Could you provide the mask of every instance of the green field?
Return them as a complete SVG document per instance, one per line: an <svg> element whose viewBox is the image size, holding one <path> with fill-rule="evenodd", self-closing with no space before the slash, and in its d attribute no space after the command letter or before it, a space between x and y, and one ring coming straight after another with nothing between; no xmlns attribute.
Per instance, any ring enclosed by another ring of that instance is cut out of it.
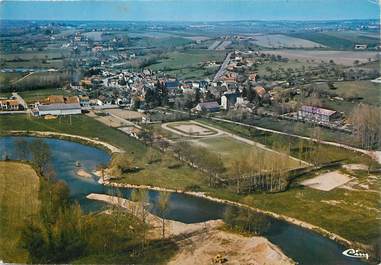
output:
<svg viewBox="0 0 381 265"><path fill-rule="evenodd" d="M167 58L161 60L157 63L149 66L150 69L163 71L167 73L172 76L177 76L180 78L189 79L193 78L196 79L200 79L213 76L218 69L216 68L203 68L199 65L209 61L214 61L223 62L225 55L226 55L224 51L195 50L190 50L183 52L173 52L166 54Z"/></svg>
<svg viewBox="0 0 381 265"><path fill-rule="evenodd" d="M27 74L28 73L16 73L10 72L12 73L0 73L0 89L4 87L9 85L11 83L18 80L19 79ZM10 93L9 94L10 96Z"/></svg>
<svg viewBox="0 0 381 265"><path fill-rule="evenodd" d="M366 81L355 81L339 82L335 83L336 89L331 92L337 93L339 97L343 97L345 99L356 97L364 98L359 101L371 105L381 105L381 88L379 84L370 81L364 80Z"/></svg>
<svg viewBox="0 0 381 265"><path fill-rule="evenodd" d="M55 95L62 95L66 96L71 95L71 93L62 89L52 88L50 89L44 89L32 90L24 91L17 93L28 103L30 103L47 98L48 96Z"/></svg>
<svg viewBox="0 0 381 265"><path fill-rule="evenodd" d="M171 156L163 157L156 151L151 149L139 141L114 128L108 127L92 118L82 115L73 116L71 125L68 117L60 119L50 120L46 120L42 118L31 117L29 118L25 115L14 115L0 115L0 132L4 134L9 130L30 130L60 132L94 138L104 141L124 149L136 166L142 169L138 172L127 174L120 181L129 183L162 186L169 186L167 187L182 189L191 184L197 183L201 186L206 186L207 181L201 172L195 170L183 164L179 163ZM156 152L161 159L155 163L149 164L147 156L152 152Z"/></svg>
<svg viewBox="0 0 381 265"><path fill-rule="evenodd" d="M290 59L289 61L285 62L276 62L274 61L263 64L258 65L257 72L258 75L263 77L265 75L269 75L271 74L270 69L274 72L281 70L286 71L291 68L295 72L303 72L303 69L307 69L316 67L319 64L316 62L308 62L301 60Z"/></svg>
<svg viewBox="0 0 381 265"><path fill-rule="evenodd" d="M5 68L9 67L10 68L58 68L63 67L64 59L69 56L69 50L60 48L62 49L49 49L42 51L25 52L2 54L0 62L1 66Z"/></svg>
<svg viewBox="0 0 381 265"><path fill-rule="evenodd" d="M365 33L350 31L342 32L338 32L333 32L309 32L297 33L287 34L290 36L304 39L319 43L331 48L343 50L353 49L355 44L366 44L370 47L375 47L379 42L379 38L377 38L377 35L370 35Z"/></svg>
<svg viewBox="0 0 381 265"><path fill-rule="evenodd" d="M196 144L206 148L210 151L214 152L222 156L226 169L232 169L232 162L237 159L243 159L253 155L253 159L251 165L260 165L254 160L258 159L258 152L262 152L263 156L263 159L265 163L261 166L264 168L271 168L272 164L276 161L280 161L280 155L274 152L269 151L256 146L252 146L232 138L228 136L219 136L217 137L205 138L198 140ZM288 158L288 162L283 166L287 167L284 169L293 169L302 166L299 162ZM260 170L257 167L256 170Z"/></svg>
<svg viewBox="0 0 381 265"><path fill-rule="evenodd" d="M333 101L326 98L322 98L321 100L323 107L341 112L344 112L347 117L349 117L356 106L361 103L377 106L381 106L381 89L379 84L372 82L368 80L363 80L359 81L350 81L338 82L334 83L336 89L332 90L328 87L327 83L316 84L316 87L325 91L332 95L343 98L345 100L335 100Z"/></svg>
<svg viewBox="0 0 381 265"><path fill-rule="evenodd" d="M300 186L292 188L285 192L270 194L255 194L244 196L238 196L221 190L211 191L211 194L218 197L241 202L260 209L267 210L293 217L324 228L348 239L369 245L377 243L381 235L379 228L381 226L381 222L378 218L380 213L379 194L370 192L358 191L351 191L338 188L328 192L319 191L309 188ZM336 201L340 203L333 205Z"/></svg>
<svg viewBox="0 0 381 265"><path fill-rule="evenodd" d="M5 262L9 261L17 263L26 263L28 258L28 253L19 246L20 233L26 219L28 219L37 214L39 206L38 191L39 193L39 177L30 165L14 162L6 162L2 161L0 164L0 257Z"/></svg>
<svg viewBox="0 0 381 265"><path fill-rule="evenodd" d="M131 45L132 47L151 48L169 48L173 47L182 46L191 43L191 41L180 37L162 37L158 38L154 37L141 37L139 38L132 38L131 41Z"/></svg>
<svg viewBox="0 0 381 265"><path fill-rule="evenodd" d="M109 142L109 143L127 150L127 152L133 153L138 156L143 156L145 153L147 148L141 143L135 139L127 136L120 131L106 126L99 122L91 118L84 115L73 115L71 119L71 125L68 117L64 117L61 119L47 120L37 117L31 117L21 114L14 114L10 115L0 115L0 132L5 133L9 130L30 130L60 132L94 138Z"/></svg>
<svg viewBox="0 0 381 265"><path fill-rule="evenodd" d="M284 144L290 144L290 152L292 156L308 162L318 161L320 163L325 163L340 160L349 163L362 163L366 164L369 163L370 158L366 155L346 150L346 149L328 145L321 145L318 154L313 152L317 147L316 145L302 139L303 145L303 152L300 152L300 140L293 137L288 137L288 136L269 133L229 123L202 119L200 122L220 128L263 144L271 148L275 145ZM289 121L281 120L276 128L272 128L272 125L278 124L273 121L269 121L265 124L256 122L256 126L262 126L268 128L284 131L285 127L294 129L294 131L287 131L291 133L298 133L302 132L306 133L306 127L300 126L295 126L295 123ZM326 135L324 130L322 130L322 139L326 139ZM306 136L310 136L307 131ZM312 131L311 127L308 131Z"/></svg>

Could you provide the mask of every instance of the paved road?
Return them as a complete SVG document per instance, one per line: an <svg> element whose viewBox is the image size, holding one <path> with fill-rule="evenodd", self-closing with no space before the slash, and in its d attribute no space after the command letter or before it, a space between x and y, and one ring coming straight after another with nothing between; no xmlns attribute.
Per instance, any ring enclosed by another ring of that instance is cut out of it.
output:
<svg viewBox="0 0 381 265"><path fill-rule="evenodd" d="M216 74L213 80L214 82L218 80L224 73L227 66L230 60L230 58L232 54L232 52L228 53L224 61L219 70Z"/></svg>
<svg viewBox="0 0 381 265"><path fill-rule="evenodd" d="M0 115L5 114L26 114L30 111L26 110L22 110L24 111L0 111Z"/></svg>

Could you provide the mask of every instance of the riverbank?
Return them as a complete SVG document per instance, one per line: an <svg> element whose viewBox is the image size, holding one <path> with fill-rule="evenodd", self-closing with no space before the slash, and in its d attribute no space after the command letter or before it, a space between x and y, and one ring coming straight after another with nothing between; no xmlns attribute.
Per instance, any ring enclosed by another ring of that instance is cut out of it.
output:
<svg viewBox="0 0 381 265"><path fill-rule="evenodd" d="M86 144L106 150L107 152L111 154L116 153L124 153L125 151L108 143L99 140L77 135L63 133L44 131L31 131L17 130L13 130L11 131L7 131L2 134L2 136L30 136L37 137L54 138L76 142L78 142L82 144Z"/></svg>
<svg viewBox="0 0 381 265"><path fill-rule="evenodd" d="M370 246L366 245L356 242L351 241L341 236L327 230L323 228L288 216L264 210L254 207L238 202L219 198L211 196L204 192L200 192L186 191L178 189L172 189L152 186L144 185L138 185L117 183L106 179L105 180L99 179L99 183L105 185L122 188L143 189L158 191L162 191L169 192L186 194L188 195L205 199L223 204L244 208L260 213L270 216L276 219L285 221L303 228L309 230L316 232L323 236L335 241L344 246L349 247L360 247L369 250Z"/></svg>
<svg viewBox="0 0 381 265"><path fill-rule="evenodd" d="M159 191L164 190L172 192L183 193L191 195L200 197L221 203L223 203L248 208L255 211L267 214L278 219L281 219L305 228L309 230L313 230L319 233L344 245L349 246L357 246L361 244L359 244L346 239L346 238L338 236L336 233L332 233L325 229L318 226L312 225L310 223L301 221L297 218L288 217L287 214L278 214L271 211L273 207L269 207L267 210L262 210L256 207L250 206L244 203L247 201L235 196L224 196L227 194L220 193L216 190L217 195L222 195L220 196L209 196L211 195L206 193L200 192L185 192L184 189L172 189L162 188L157 185L153 186L143 185L139 185L119 184L121 183L115 185L121 185L121 187L142 188L150 189ZM253 199L257 199L259 196L266 197L265 199L271 203L274 201L274 203L278 204L277 198L278 194L259 195L255 194L257 195L253 195ZM319 209L320 214L326 211L320 205L325 206L318 201L314 204L309 201L309 207L314 208L319 204ZM287 198L293 197L295 188L291 192L287 192L280 194L282 197L282 194L291 194ZM161 172L156 171L155 175L146 173L152 178L152 176L162 176ZM342 226L345 231L351 227L349 226ZM229 199L232 197L237 197L236 201ZM294 209L298 210L302 205L298 206ZM290 212L294 213L295 212L291 207ZM292 207L296 203L293 203L288 206ZM346 216L339 212L339 216ZM282 205L281 203L280 206L276 208L277 211ZM173 172L173 174L177 174L177 172ZM242 202L237 202L239 199ZM229 198L227 199L220 199L222 198ZM331 204L328 206L332 208ZM296 196L295 199L299 199ZM306 213L310 213L307 210ZM330 211L329 214L333 214ZM165 186L163 183L162 187ZM268 209L270 208L270 212Z"/></svg>
<svg viewBox="0 0 381 265"><path fill-rule="evenodd" d="M227 259L228 264L258 264L281 265L295 264L291 259L286 256L278 247L269 242L266 238L257 236L251 237L247 237L225 231L221 229L224 224L222 220L215 220L192 224L187 224L171 220L165 219L166 238L173 239L179 247L178 253L170 260L168 264L182 264L186 265L201 264L210 264L217 255ZM139 217L138 203L133 202L123 198L102 194L93 194L88 194L87 198L104 202L122 207ZM161 238L162 218L147 212L147 221L151 226L149 235L151 239ZM193 259L197 255L197 260Z"/></svg>

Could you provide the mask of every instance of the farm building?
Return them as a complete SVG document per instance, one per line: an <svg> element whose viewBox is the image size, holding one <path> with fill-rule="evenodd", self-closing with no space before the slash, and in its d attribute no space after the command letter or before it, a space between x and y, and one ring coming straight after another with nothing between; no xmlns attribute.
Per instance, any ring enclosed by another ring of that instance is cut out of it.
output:
<svg viewBox="0 0 381 265"><path fill-rule="evenodd" d="M70 103L66 104L62 103L54 103L56 104L43 105L39 105L37 106L35 114L39 116L50 115L66 115L81 114L81 107L79 103Z"/></svg>
<svg viewBox="0 0 381 265"><path fill-rule="evenodd" d="M211 102L207 102L199 103L195 108L196 111L203 112L218 112L220 109L220 105L215 101Z"/></svg>
<svg viewBox="0 0 381 265"><path fill-rule="evenodd" d="M339 113L333 110L310 106L302 106L298 113L298 117L303 120L318 122L329 122L339 117Z"/></svg>
<svg viewBox="0 0 381 265"><path fill-rule="evenodd" d="M68 103L78 103L80 102L78 97L76 96L68 96L68 97L61 95L51 95L46 98L42 100L40 100L39 104L51 104Z"/></svg>
<svg viewBox="0 0 381 265"><path fill-rule="evenodd" d="M20 105L19 101L16 99L0 99L0 110L7 111L14 111L23 109L22 105Z"/></svg>

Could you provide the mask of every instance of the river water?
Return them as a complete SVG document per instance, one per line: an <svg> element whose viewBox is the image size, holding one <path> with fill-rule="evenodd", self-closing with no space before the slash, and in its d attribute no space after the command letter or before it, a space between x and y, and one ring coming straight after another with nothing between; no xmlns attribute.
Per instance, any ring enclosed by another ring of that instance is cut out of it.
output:
<svg viewBox="0 0 381 265"><path fill-rule="evenodd" d="M115 190L99 184L95 176L91 179L81 178L75 175L75 171L77 170L76 161L80 162L81 168L88 172L94 172L97 165L109 163L110 157L105 151L89 146L69 141L47 138L42 138L50 147L52 154L52 163L55 170L57 179L65 181L69 187L73 199L78 200L82 208L87 212L99 210L107 206L103 203L89 200L85 197L90 193L96 193L115 194ZM274 219L270 217L266 217L269 227L263 236L281 248L285 254L300 264L338 265L345 264L367 264L360 260L342 255L345 248L334 241L324 237L316 233L286 222ZM166 218L187 223L193 223L222 218L227 205L200 198L178 193L173 193L170 198L169 209L166 214ZM11 136L7 137L0 137L0 153L2 160L6 155L11 159L18 159L15 149L15 142L20 139L31 141L36 138L30 137L18 137ZM158 191L149 191L150 202L151 206L151 212L157 213L157 205ZM126 198L130 197L132 189L123 188L118 190L119 194Z"/></svg>

